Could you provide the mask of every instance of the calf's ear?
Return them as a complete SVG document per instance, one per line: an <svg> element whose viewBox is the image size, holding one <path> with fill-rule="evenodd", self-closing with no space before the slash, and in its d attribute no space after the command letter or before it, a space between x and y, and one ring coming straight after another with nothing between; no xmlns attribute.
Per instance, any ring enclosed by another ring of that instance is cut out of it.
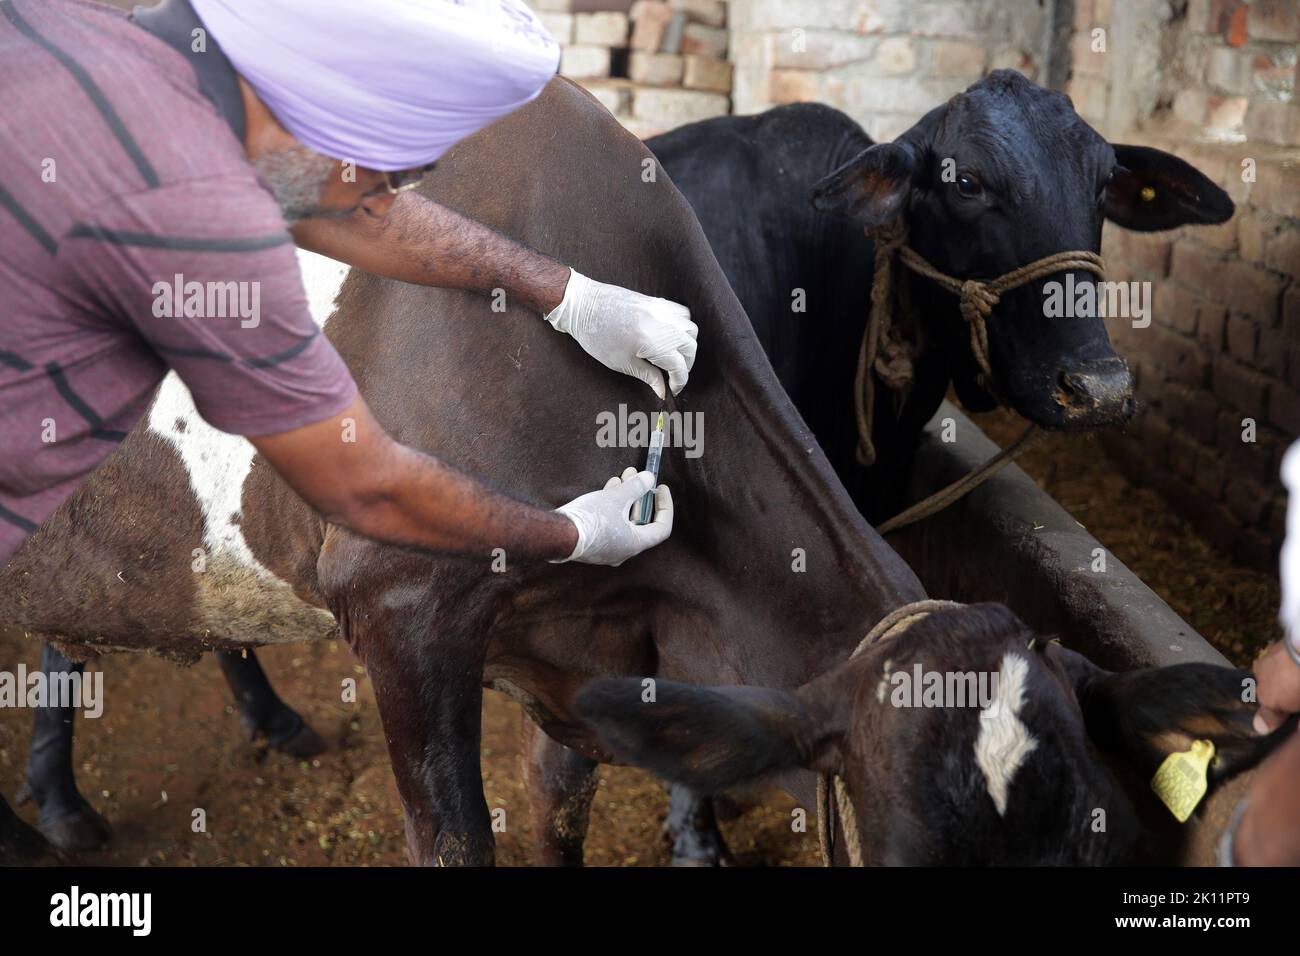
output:
<svg viewBox="0 0 1300 956"><path fill-rule="evenodd" d="M1113 144L1118 163L1105 194L1105 216L1124 228L1136 231L1161 231L1189 224L1215 224L1225 222L1234 214L1234 204L1226 193L1190 164L1169 153L1147 147Z"/></svg>
<svg viewBox="0 0 1300 956"><path fill-rule="evenodd" d="M1253 678L1249 672L1205 663L1191 663L1119 673L1106 672L1069 650L1053 648L1071 677L1089 736L1097 745L1123 754L1143 775L1152 776L1169 754L1188 751L1196 740L1210 740L1216 749L1208 774L1211 785L1256 765L1280 740L1280 732L1262 738L1253 730Z"/></svg>
<svg viewBox="0 0 1300 956"><path fill-rule="evenodd" d="M662 778L707 794L787 769L818 764L820 752L828 746L798 697L786 691L747 687L702 688L661 680L653 682L653 700L648 700L650 685L635 677L593 680L578 693L575 703L578 715L592 728L605 748L617 759L648 769Z"/></svg>

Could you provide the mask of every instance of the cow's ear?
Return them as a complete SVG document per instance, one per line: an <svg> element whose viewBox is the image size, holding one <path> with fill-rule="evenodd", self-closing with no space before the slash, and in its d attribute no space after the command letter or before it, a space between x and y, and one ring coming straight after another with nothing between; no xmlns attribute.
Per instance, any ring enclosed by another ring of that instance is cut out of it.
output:
<svg viewBox="0 0 1300 956"><path fill-rule="evenodd" d="M820 211L847 216L866 228L873 228L891 221L904 211L910 193L948 108L946 103L932 109L893 142L871 145L816 183L811 198L813 206Z"/></svg>
<svg viewBox="0 0 1300 956"><path fill-rule="evenodd" d="M1125 228L1136 231L1161 231L1189 224L1217 224L1228 220L1234 213L1234 204L1227 194L1193 166L1173 155L1153 148L1114 144L1118 164L1106 188L1105 214L1108 219Z"/></svg>
<svg viewBox="0 0 1300 956"><path fill-rule="evenodd" d="M817 210L847 216L864 227L873 228L893 220L902 212L909 196L917 166L915 151L900 143L887 143L870 146L817 183L812 194L812 204Z"/></svg>
<svg viewBox="0 0 1300 956"><path fill-rule="evenodd" d="M1191 663L1119 673L1106 672L1071 651L1053 646L1052 653L1073 684L1089 736L1099 747L1121 753L1143 775L1150 778L1169 754L1188 751L1196 740L1211 740L1216 750L1208 775L1213 784L1257 764L1280 740L1277 734L1261 738L1252 727L1255 710L1252 675L1246 671L1204 663Z"/></svg>
<svg viewBox="0 0 1300 956"><path fill-rule="evenodd" d="M619 760L649 769L660 777L707 794L798 766L819 769L832 759L827 752L831 745L797 696L786 691L747 687L700 688L662 680L649 681L633 678L593 680L578 693L575 703L578 715L594 730L603 745Z"/></svg>

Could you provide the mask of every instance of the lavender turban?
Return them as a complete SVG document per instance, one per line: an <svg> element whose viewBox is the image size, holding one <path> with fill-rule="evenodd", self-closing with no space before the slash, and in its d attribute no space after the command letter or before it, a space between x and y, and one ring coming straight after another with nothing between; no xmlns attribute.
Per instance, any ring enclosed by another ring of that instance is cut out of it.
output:
<svg viewBox="0 0 1300 956"><path fill-rule="evenodd" d="M557 69L560 48L520 0L191 0L195 11L238 71L286 129L303 144L324 155L385 172L432 163L453 144L535 98Z"/></svg>

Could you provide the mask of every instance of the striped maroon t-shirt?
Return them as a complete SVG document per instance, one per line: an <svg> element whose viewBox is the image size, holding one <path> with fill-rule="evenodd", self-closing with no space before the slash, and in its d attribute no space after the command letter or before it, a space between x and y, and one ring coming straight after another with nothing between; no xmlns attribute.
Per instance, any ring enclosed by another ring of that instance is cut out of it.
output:
<svg viewBox="0 0 1300 956"><path fill-rule="evenodd" d="M250 436L280 432L323 420L341 411L356 393L349 371L311 319L292 243L275 200L247 162L239 138L199 85L195 69L180 53L115 10L82 0L0 0L0 84L4 113L0 142L0 565L127 435L169 368L177 370L206 420L223 431Z"/></svg>

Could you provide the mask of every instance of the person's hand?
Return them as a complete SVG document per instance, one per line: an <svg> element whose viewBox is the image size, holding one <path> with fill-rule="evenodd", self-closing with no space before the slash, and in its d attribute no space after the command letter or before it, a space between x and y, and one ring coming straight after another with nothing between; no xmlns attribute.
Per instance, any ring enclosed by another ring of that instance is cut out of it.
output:
<svg viewBox="0 0 1300 956"><path fill-rule="evenodd" d="M1255 773L1235 834L1232 839L1231 860L1237 866L1300 866L1300 742L1300 733L1292 735ZM1286 663L1299 671L1295 664L1288 659Z"/></svg>
<svg viewBox="0 0 1300 956"><path fill-rule="evenodd" d="M556 330L569 333L588 353L608 367L646 382L661 400L666 398L660 368L668 374L668 384L675 396L686 384L696 356L698 328L690 319L689 310L680 304L589 279L572 269L562 302L544 317Z"/></svg>
<svg viewBox="0 0 1300 956"><path fill-rule="evenodd" d="M1289 637L1285 637L1270 647L1254 667L1257 683L1257 698L1259 706L1254 721L1255 730L1262 734L1270 733L1283 723L1290 714L1300 712L1300 667L1282 644Z"/></svg>
<svg viewBox="0 0 1300 956"><path fill-rule="evenodd" d="M651 524L635 525L631 516L641 497L653 487L653 475L647 471L638 473L629 467L619 476L611 477L602 490L586 494L556 509L576 525L579 539L573 553L566 560L617 567L631 557L666 540L672 532L673 508L671 495L667 486L662 484L655 488L655 512Z"/></svg>

